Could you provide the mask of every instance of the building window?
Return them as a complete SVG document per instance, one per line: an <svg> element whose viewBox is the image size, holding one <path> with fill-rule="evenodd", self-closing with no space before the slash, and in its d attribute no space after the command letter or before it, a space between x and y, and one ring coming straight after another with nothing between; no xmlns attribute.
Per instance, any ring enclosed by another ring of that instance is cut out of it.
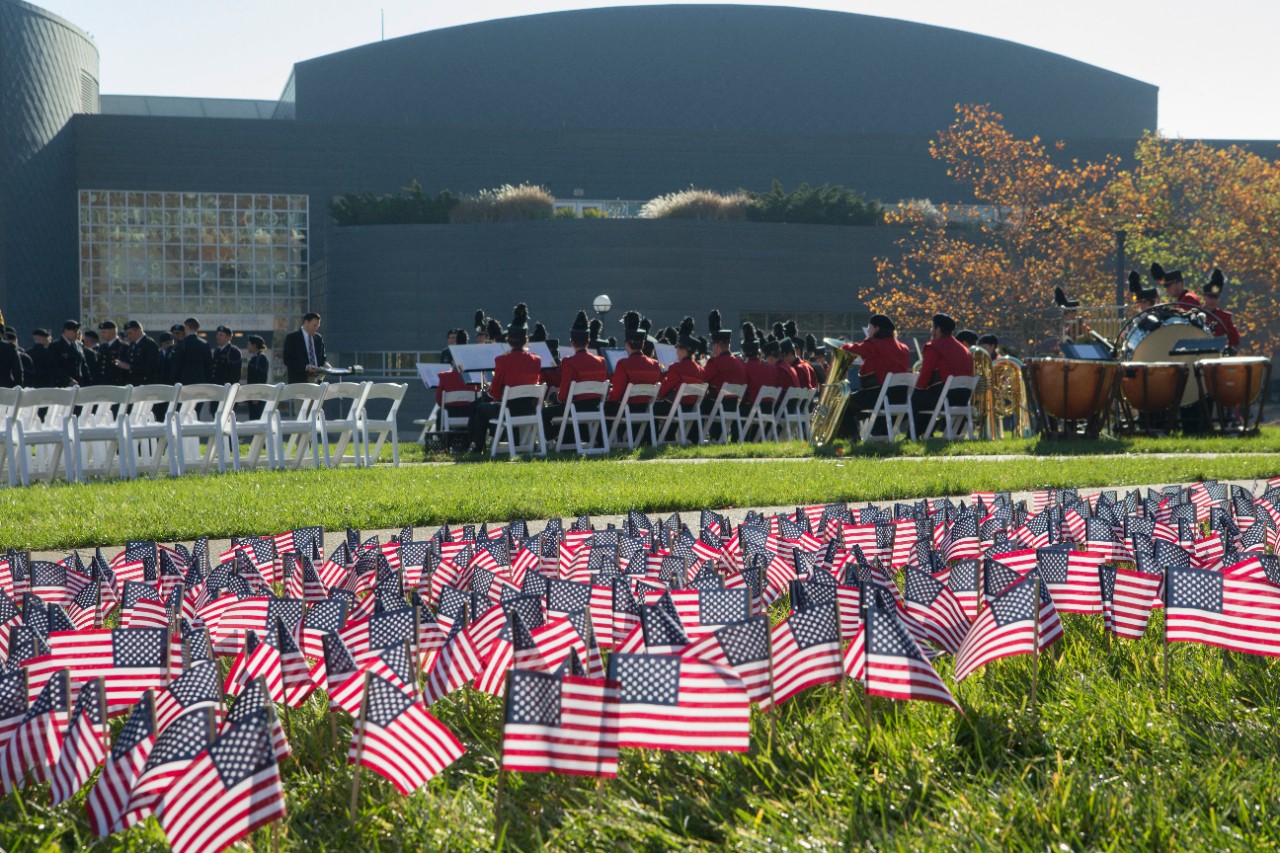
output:
<svg viewBox="0 0 1280 853"><path fill-rule="evenodd" d="M204 326L227 325L236 330L270 335L293 329L309 302L309 201L306 195L81 190L80 199L81 314L85 322L139 320L146 328L160 331L190 315L198 316Z"/></svg>

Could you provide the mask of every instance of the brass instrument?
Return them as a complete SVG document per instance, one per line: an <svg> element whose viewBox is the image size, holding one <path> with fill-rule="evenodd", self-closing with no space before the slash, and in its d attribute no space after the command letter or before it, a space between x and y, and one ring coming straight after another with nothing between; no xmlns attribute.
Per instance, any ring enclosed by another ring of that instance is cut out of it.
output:
<svg viewBox="0 0 1280 853"><path fill-rule="evenodd" d="M816 448L820 448L831 442L842 421L844 410L848 400L852 393L852 389L846 377L855 357L853 353L837 346L833 348L831 368L828 373L826 383L822 386L818 402L811 415L810 434L810 442Z"/></svg>
<svg viewBox="0 0 1280 853"><path fill-rule="evenodd" d="M979 432L983 438L991 438L996 435L994 422L993 373L992 359L985 348L975 345L970 348L973 364L973 374L977 381L972 396L971 405L974 411L975 423Z"/></svg>
<svg viewBox="0 0 1280 853"><path fill-rule="evenodd" d="M1014 418L1014 432L1016 437L1024 437L1031 429L1031 419L1027 401L1028 397L1023 376L1023 364L1019 359L1004 356L994 359L992 366L993 377L991 388L993 403L992 409L994 428L992 435L997 438L1003 437L1003 418L1010 417Z"/></svg>

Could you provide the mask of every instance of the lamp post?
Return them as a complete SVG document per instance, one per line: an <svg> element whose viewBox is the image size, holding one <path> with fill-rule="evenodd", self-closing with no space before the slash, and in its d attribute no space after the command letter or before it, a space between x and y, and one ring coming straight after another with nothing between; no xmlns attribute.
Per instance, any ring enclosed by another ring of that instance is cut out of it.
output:
<svg viewBox="0 0 1280 853"><path fill-rule="evenodd" d="M1126 242L1127 232L1123 230L1115 230L1116 246L1116 294L1119 316L1123 319L1127 297L1125 268L1126 266Z"/></svg>
<svg viewBox="0 0 1280 853"><path fill-rule="evenodd" d="M593 299L593 308L596 313L603 315L607 314L612 309L612 302L608 295L602 294Z"/></svg>

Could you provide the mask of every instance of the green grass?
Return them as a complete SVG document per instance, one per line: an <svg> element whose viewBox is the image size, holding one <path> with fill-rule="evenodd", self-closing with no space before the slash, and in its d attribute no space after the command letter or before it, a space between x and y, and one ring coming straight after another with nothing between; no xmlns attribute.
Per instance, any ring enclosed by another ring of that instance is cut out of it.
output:
<svg viewBox="0 0 1280 853"><path fill-rule="evenodd" d="M859 686L818 688L782 706L771 748L768 719L756 716L751 753L743 755L664 754L624 749L618 779L601 783L568 777L508 774L502 820L508 849L604 850L1001 849L1021 850L1256 849L1280 845L1280 758L1275 747L1279 694L1276 662L1180 644L1171 648L1171 709L1161 691L1159 616L1143 641L1105 643L1098 617L1067 616L1065 639L1041 661L1038 717L1028 712L1029 658L998 661L955 689L969 717L923 702L899 704L873 697L869 727ZM467 755L409 799L366 770L362 777L360 818L354 826L347 821L351 771L334 748L318 695L292 715L295 755L283 767L289 814L279 842L282 850L475 850L495 847L494 802L500 744L499 701L476 693L449 697L433 709L467 746ZM83 794L65 806L49 809L43 788L0 799L0 843L8 850L157 851L167 849L155 823L96 842L83 818ZM269 829L255 837L255 850L269 850ZM340 714L341 743L349 736L350 719ZM939 669L950 682L950 663L943 660Z"/></svg>
<svg viewBox="0 0 1280 853"><path fill-rule="evenodd" d="M983 460L972 458L934 458L892 461L863 458L761 461L720 460L649 465L611 464L593 460L543 461L444 466L249 473L167 480L44 485L0 491L0 548L56 549L122 543L127 539L189 540L202 535L267 534L314 523L328 528L397 528L401 526L624 512L633 508L650 511L906 499L927 495L964 495L974 490L1023 489L1057 486L1112 486L1189 481L1205 478L1250 479L1280 474L1280 458L1261 456L1163 459L1099 456L1064 459Z"/></svg>

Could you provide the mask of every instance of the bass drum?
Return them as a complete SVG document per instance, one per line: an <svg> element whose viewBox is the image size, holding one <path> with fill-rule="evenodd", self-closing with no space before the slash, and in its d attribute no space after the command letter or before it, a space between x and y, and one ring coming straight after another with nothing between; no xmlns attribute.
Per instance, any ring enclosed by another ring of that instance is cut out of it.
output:
<svg viewBox="0 0 1280 853"><path fill-rule="evenodd" d="M1207 327L1204 314L1188 306L1176 304L1162 304L1133 317L1121 329L1115 348L1116 358L1123 362L1156 364L1181 363L1190 371L1195 362L1204 358L1204 352L1176 355L1170 353L1179 341L1190 339L1206 340L1214 337ZM1199 392L1196 383L1186 382L1180 404L1185 407L1198 404Z"/></svg>

